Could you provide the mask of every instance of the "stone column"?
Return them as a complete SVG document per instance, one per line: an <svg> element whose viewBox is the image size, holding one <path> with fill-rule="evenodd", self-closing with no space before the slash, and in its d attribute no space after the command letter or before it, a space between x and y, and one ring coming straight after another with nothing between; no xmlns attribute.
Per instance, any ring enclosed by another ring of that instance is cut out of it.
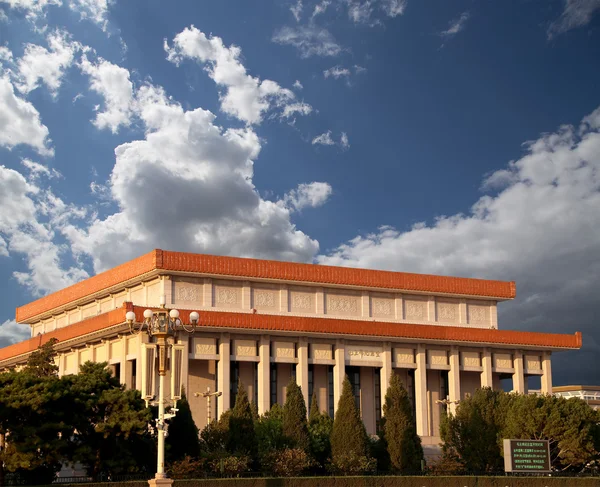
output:
<svg viewBox="0 0 600 487"><path fill-rule="evenodd" d="M483 370L481 374L481 387L486 387L493 388L493 378L492 371L493 373L492 357L491 350L487 348L483 350L482 359L482 364Z"/></svg>
<svg viewBox="0 0 600 487"><path fill-rule="evenodd" d="M542 355L542 371L543 373L541 377L541 392L545 394L552 394L552 382L551 359L551 352L544 352Z"/></svg>
<svg viewBox="0 0 600 487"><path fill-rule="evenodd" d="M222 393L218 398L218 414L219 416L230 409L230 357L231 353L230 348L230 337L228 333L223 333L220 338L219 343L219 357L217 373L218 371L218 391Z"/></svg>
<svg viewBox="0 0 600 487"><path fill-rule="evenodd" d="M296 367L296 381L302 392L308 413L311 398L309 397L308 374L308 344L305 338L299 338L297 353L298 355L298 363Z"/></svg>
<svg viewBox="0 0 600 487"><path fill-rule="evenodd" d="M460 376L460 357L458 347L452 345L449 356L450 370L448 374L449 398L450 401L449 410L452 414L455 414L457 404L455 403L461 399Z"/></svg>
<svg viewBox="0 0 600 487"><path fill-rule="evenodd" d="M261 336L259 343L259 360L257 368L258 378L258 412L260 416L270 410L270 336Z"/></svg>
<svg viewBox="0 0 600 487"><path fill-rule="evenodd" d="M381 390L380 394L381 400L381 406L382 410L381 414L383 418L383 407L385 403L385 398L389 384L392 373L392 362L391 343L384 343L383 347L382 360L382 366L380 370L380 386Z"/></svg>
<svg viewBox="0 0 600 487"><path fill-rule="evenodd" d="M416 427L418 436L429 436L428 427L427 389L426 351L424 345L417 345L416 356L415 385Z"/></svg>
<svg viewBox="0 0 600 487"><path fill-rule="evenodd" d="M513 365L514 369L513 378L513 391L521 394L525 393L525 379L524 374L523 353L520 351L515 351Z"/></svg>
<svg viewBox="0 0 600 487"><path fill-rule="evenodd" d="M335 356L334 354L335 364L333 367L333 378L334 400L334 413L337 411L338 403L341 396L344 378L345 378L345 346L343 340L339 340L335 346Z"/></svg>

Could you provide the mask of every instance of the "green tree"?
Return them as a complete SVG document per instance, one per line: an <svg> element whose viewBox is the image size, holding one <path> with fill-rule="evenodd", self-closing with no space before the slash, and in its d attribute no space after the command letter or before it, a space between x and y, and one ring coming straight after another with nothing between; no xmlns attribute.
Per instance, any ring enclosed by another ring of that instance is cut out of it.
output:
<svg viewBox="0 0 600 487"><path fill-rule="evenodd" d="M330 439L333 427L333 419L325 412L321 413L318 406L316 394L313 393L310 410L308 428L310 440L310 450L313 457L318 465L319 469L324 469L331 456L331 444Z"/></svg>
<svg viewBox="0 0 600 487"><path fill-rule="evenodd" d="M313 393L309 410L309 424L315 423L318 419L321 413L318 404L316 392L313 391Z"/></svg>
<svg viewBox="0 0 600 487"><path fill-rule="evenodd" d="M59 368L54 361L55 354L54 345L59 341L55 338L52 338L42 345L35 351L30 354L26 365L23 370L24 373L36 377L48 377L57 376Z"/></svg>
<svg viewBox="0 0 600 487"><path fill-rule="evenodd" d="M198 457L200 453L200 447L198 435L199 431L193 419L189 404L184 389L181 398L177 403L178 410L175 417L169 420L168 427L168 435L166 439L166 447L167 461L170 463L182 460L187 456L194 458Z"/></svg>
<svg viewBox="0 0 600 487"><path fill-rule="evenodd" d="M262 464L264 459L274 451L278 451L282 450L286 447L287 441L283 431L283 413L279 405L275 404L270 411L266 412L255 424L256 439L259 458Z"/></svg>
<svg viewBox="0 0 600 487"><path fill-rule="evenodd" d="M235 404L229 419L229 430L228 451L237 455L248 455L254 458L256 453L256 438L254 428L252 413L246 390L242 382L240 380Z"/></svg>
<svg viewBox="0 0 600 487"><path fill-rule="evenodd" d="M393 471L411 471L415 472L419 470L424 457L420 439L416 432L416 428L408 395L402 384L398 375L392 373L383 408L384 418L382 430L384 441L387 446L387 451L389 455L390 466Z"/></svg>
<svg viewBox="0 0 600 487"><path fill-rule="evenodd" d="M335 471L347 474L356 474L370 470L374 467L373 461L368 455L368 443L366 431L358 410L355 404L354 396L349 379L345 377L343 384L342 392L335 415L331 437L332 466Z"/></svg>
<svg viewBox="0 0 600 487"><path fill-rule="evenodd" d="M305 402L301 389L297 384L293 377L287 385L286 400L283 409L283 432L287 439L291 448L299 448L307 452L309 451L310 443L307 421L307 412Z"/></svg>

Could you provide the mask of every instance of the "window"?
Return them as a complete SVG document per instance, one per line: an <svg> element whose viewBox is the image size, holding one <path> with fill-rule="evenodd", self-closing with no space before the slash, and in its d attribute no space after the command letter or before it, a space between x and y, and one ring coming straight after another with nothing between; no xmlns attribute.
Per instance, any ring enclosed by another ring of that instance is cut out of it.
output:
<svg viewBox="0 0 600 487"><path fill-rule="evenodd" d="M334 392L333 369L333 365L327 366L328 371L328 412L330 417L334 419Z"/></svg>
<svg viewBox="0 0 600 487"><path fill-rule="evenodd" d="M311 363L308 366L308 400L309 404L311 403L314 390L314 367Z"/></svg>
<svg viewBox="0 0 600 487"><path fill-rule="evenodd" d="M274 363L270 365L270 407L277 403L277 365L278 364Z"/></svg>
<svg viewBox="0 0 600 487"><path fill-rule="evenodd" d="M375 409L376 431L380 430L379 429L379 425L381 420L381 409L382 405L381 390L381 368L377 369L374 369L374 385Z"/></svg>
<svg viewBox="0 0 600 487"><path fill-rule="evenodd" d="M239 362L231 362L230 367L230 408L234 408L237 395L239 380Z"/></svg>
<svg viewBox="0 0 600 487"><path fill-rule="evenodd" d="M258 363L254 363L254 402L257 406L258 404Z"/></svg>
<svg viewBox="0 0 600 487"><path fill-rule="evenodd" d="M448 382L448 371L440 371L440 399L443 400L447 399L449 395ZM444 403L442 403L442 408L445 413L447 410L447 405Z"/></svg>
<svg viewBox="0 0 600 487"><path fill-rule="evenodd" d="M347 375L352 386L356 406L360 411L360 367L347 367L346 370Z"/></svg>

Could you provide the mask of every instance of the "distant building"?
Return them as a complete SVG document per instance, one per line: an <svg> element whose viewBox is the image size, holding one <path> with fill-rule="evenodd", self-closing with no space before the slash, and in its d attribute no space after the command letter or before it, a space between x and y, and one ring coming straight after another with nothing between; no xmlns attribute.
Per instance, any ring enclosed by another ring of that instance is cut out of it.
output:
<svg viewBox="0 0 600 487"><path fill-rule="evenodd" d="M541 376L541 392L552 393L551 353L581 348L581 333L571 335L497 330L497 303L515 298L515 282L447 277L182 253L157 250L16 309L16 321L30 327L32 338L0 350L0 368L23 365L31 352L52 337L57 338L59 374L75 374L84 361L106 361L125 386L139 389L146 398L156 396L155 348L145 335L131 335L125 320L126 311L134 311L141 321L145 308L157 308L160 302L179 310L184 321L194 309L200 313L200 323L194 336L178 342L175 379L169 381L174 388L185 386L195 421L201 429L207 421L207 400L193 395L208 388L223 393L212 401L213 418L233 406L239 381L245 385L250 399L255 401L261 414L285 400L286 385L293 377L301 387L307 403L315 392L320 409L334 415L345 375L350 378L367 432L375 434L391 373L399 375L409 393L415 413L417 431L425 446L439 444L439 424L444 405L440 401L448 399L451 407L483 385L501 390L501 379L511 378L515 392L526 393L528 376Z"/></svg>
<svg viewBox="0 0 600 487"><path fill-rule="evenodd" d="M600 409L600 386L565 385L567 386L558 386L553 388L553 393L558 396L569 398L577 397L587 402L592 408L597 410Z"/></svg>

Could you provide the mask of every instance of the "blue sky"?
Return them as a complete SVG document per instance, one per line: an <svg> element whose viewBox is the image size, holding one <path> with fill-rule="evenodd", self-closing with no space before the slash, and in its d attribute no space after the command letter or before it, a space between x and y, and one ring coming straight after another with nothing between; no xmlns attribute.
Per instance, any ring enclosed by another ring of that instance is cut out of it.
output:
<svg viewBox="0 0 600 487"><path fill-rule="evenodd" d="M518 299L500 306L500 328L570 333L584 331L584 350L555 356L555 383L600 382L595 360L600 349L596 291L600 285L600 63L600 0L464 1L367 0L215 1L0 0L0 269L5 285L0 300L0 345L22 339L27 330L14 323L14 307L158 247L167 249L517 281Z"/></svg>

